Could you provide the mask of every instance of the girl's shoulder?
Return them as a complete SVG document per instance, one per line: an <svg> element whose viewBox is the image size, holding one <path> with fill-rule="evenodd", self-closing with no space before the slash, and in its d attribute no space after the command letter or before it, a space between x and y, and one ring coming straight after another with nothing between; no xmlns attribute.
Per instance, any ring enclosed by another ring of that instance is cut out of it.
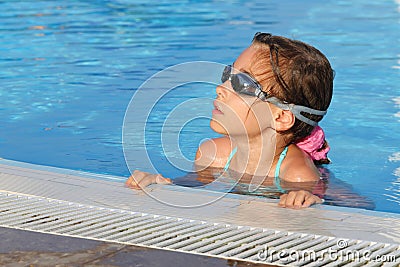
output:
<svg viewBox="0 0 400 267"><path fill-rule="evenodd" d="M283 161L280 173L280 178L289 182L305 182L316 181L320 179L320 174L313 161L308 155L308 154L293 144L289 146L289 148L285 160Z"/></svg>
<svg viewBox="0 0 400 267"><path fill-rule="evenodd" d="M230 138L227 136L216 138L207 140L200 145L196 153L195 162L197 166L209 167L222 168L224 167L230 154L232 150L232 146Z"/></svg>

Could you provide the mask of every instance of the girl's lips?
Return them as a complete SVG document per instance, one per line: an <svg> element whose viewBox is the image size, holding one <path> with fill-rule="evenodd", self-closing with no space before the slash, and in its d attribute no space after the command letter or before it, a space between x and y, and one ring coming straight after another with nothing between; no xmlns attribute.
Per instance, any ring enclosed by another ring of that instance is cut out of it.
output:
<svg viewBox="0 0 400 267"><path fill-rule="evenodd" d="M212 112L213 115L222 114L224 114L222 112L216 109L213 109Z"/></svg>
<svg viewBox="0 0 400 267"><path fill-rule="evenodd" d="M212 110L212 114L223 114L223 113L220 109L216 100L214 102L214 109Z"/></svg>

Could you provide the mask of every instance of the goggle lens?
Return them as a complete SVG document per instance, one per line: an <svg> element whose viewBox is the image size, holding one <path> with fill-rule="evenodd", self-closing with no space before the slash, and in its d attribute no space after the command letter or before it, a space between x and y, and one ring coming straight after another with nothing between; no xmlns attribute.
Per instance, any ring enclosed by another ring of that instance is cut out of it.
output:
<svg viewBox="0 0 400 267"><path fill-rule="evenodd" d="M232 67L231 65L227 65L224 69L221 78L222 83L226 82L227 80L231 80L232 89L233 87L234 91L240 94L243 94L251 96L259 97L260 93L262 92L261 87L252 77L245 73L242 73L232 74Z"/></svg>
<svg viewBox="0 0 400 267"><path fill-rule="evenodd" d="M223 83L230 79L231 74L232 70L232 69L231 65L226 65L224 69L221 77L221 82Z"/></svg>

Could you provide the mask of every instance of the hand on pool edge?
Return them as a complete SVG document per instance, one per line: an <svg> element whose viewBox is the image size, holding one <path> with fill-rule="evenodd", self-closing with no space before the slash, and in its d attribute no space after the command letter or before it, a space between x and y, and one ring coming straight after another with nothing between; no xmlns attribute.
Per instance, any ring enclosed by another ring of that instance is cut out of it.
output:
<svg viewBox="0 0 400 267"><path fill-rule="evenodd" d="M323 200L310 192L304 190L300 190L298 191L290 191L289 193L281 195L278 205L285 208L298 209L306 208L309 207L314 204L318 204L323 203Z"/></svg>
<svg viewBox="0 0 400 267"><path fill-rule="evenodd" d="M161 174L153 174L136 170L135 170L125 183L126 186L132 189L134 189L139 190L144 188L151 184L172 184L172 183L171 179L163 177Z"/></svg>

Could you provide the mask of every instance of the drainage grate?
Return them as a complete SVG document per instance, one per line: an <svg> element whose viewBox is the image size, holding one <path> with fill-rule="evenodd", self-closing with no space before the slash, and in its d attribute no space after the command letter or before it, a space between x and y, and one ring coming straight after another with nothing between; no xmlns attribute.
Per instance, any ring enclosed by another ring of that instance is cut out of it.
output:
<svg viewBox="0 0 400 267"><path fill-rule="evenodd" d="M207 222L114 209L98 207L33 196L19 195L14 193L0 192L0 226L5 227L105 241L198 254L228 259L260 263L268 263L276 265L305 266L399 266L400 258L400 249L399 245L363 241L289 232L271 230L267 229Z"/></svg>

